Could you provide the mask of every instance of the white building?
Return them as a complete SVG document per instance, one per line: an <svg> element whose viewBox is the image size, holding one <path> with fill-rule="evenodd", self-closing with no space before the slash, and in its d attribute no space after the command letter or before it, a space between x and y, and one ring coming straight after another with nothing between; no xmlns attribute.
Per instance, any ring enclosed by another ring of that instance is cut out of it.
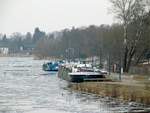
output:
<svg viewBox="0 0 150 113"><path fill-rule="evenodd" d="M2 54L7 55L9 52L9 48L3 47L4 48L0 48L0 54Z"/></svg>

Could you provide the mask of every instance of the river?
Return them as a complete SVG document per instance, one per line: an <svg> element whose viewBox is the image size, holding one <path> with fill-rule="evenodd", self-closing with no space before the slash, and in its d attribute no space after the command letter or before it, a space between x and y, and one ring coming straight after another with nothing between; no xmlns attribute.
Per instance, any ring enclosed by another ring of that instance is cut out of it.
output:
<svg viewBox="0 0 150 113"><path fill-rule="evenodd" d="M105 98L98 98L97 96L90 94L83 93L72 91L68 88L67 89L67 85L66 81L60 80L57 76L57 75L53 73L49 73L42 71L42 64L46 61L42 60L34 60L33 58L29 57L20 58L12 57L0 57L0 113L115 113L124 111L130 106L127 104L123 104L119 102Z"/></svg>

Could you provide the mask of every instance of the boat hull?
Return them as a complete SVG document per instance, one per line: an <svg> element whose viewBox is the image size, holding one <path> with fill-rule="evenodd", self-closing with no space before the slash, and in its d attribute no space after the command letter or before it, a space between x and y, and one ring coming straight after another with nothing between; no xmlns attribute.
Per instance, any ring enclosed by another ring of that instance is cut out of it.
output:
<svg viewBox="0 0 150 113"><path fill-rule="evenodd" d="M70 82L76 82L76 83L88 81L104 81L105 80L105 76L99 73L91 72L80 72L72 73L71 70L63 66L62 65L59 69L58 73L58 77L62 79L66 80Z"/></svg>

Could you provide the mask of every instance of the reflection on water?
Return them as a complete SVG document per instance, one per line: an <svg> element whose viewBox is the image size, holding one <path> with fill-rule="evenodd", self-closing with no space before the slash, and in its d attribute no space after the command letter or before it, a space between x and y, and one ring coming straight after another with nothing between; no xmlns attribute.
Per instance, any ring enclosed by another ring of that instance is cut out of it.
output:
<svg viewBox="0 0 150 113"><path fill-rule="evenodd" d="M9 58L0 58L0 113L117 113L117 111L119 111L126 110L129 106L124 104L113 100L111 101L107 98L99 98L93 95L89 94L83 94L76 92L72 92L67 89L67 83L57 78L56 74L52 73L47 73L42 71L41 67L44 62L43 60L34 60L31 58L13 58L7 57Z"/></svg>

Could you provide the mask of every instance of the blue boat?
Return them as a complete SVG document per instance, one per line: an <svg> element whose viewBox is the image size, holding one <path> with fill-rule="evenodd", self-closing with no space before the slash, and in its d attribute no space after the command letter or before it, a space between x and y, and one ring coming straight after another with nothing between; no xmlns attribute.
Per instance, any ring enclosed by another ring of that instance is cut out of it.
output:
<svg viewBox="0 0 150 113"><path fill-rule="evenodd" d="M50 62L43 64L43 70L46 71L58 71L59 67L59 63L55 62Z"/></svg>

